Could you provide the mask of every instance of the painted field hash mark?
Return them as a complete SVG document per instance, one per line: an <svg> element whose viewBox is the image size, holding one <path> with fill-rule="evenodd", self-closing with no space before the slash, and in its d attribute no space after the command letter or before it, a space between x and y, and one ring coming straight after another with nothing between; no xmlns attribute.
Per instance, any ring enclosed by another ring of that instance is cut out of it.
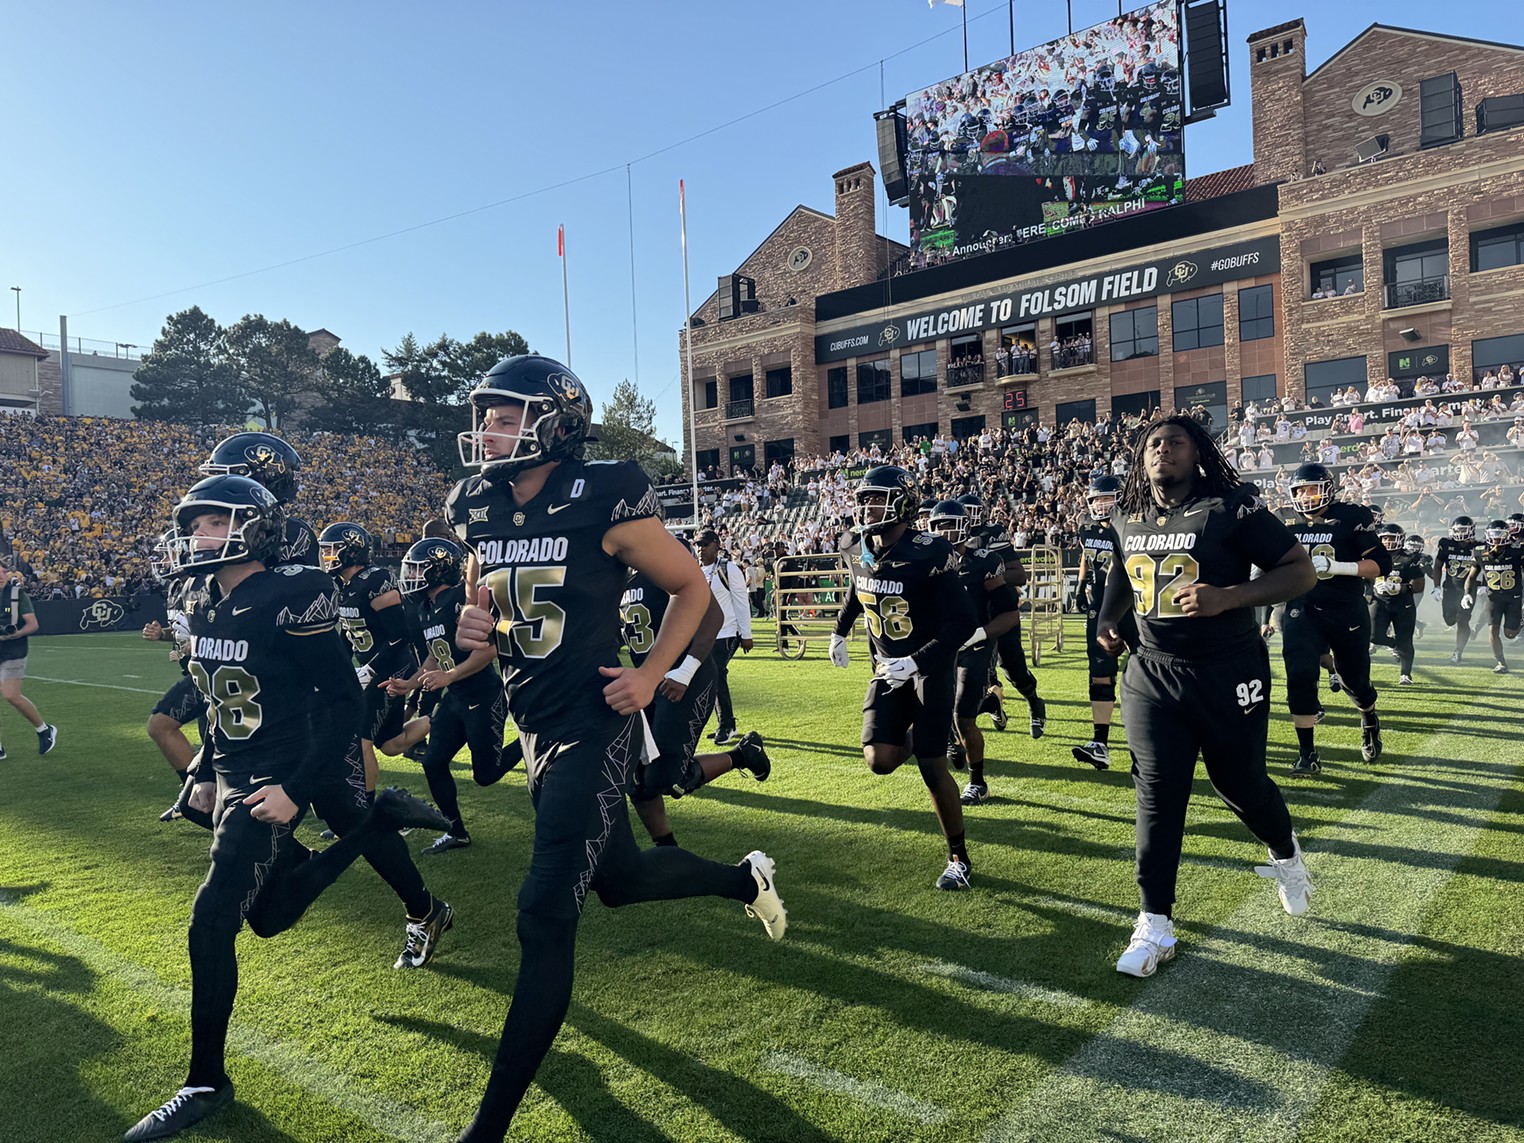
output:
<svg viewBox="0 0 1524 1143"><path fill-rule="evenodd" d="M1013 995L1063 1007L1082 1007L1090 1002L1085 998L1069 992L1045 987L946 962L933 962L921 966L921 970L980 991Z"/></svg>
<svg viewBox="0 0 1524 1143"><path fill-rule="evenodd" d="M797 1079L826 1092L847 1097L864 1105L889 1111L902 1118L928 1125L943 1123L952 1115L948 1110L923 1102L887 1086L857 1079L835 1070L786 1053L770 1052L760 1062L763 1069Z"/></svg>

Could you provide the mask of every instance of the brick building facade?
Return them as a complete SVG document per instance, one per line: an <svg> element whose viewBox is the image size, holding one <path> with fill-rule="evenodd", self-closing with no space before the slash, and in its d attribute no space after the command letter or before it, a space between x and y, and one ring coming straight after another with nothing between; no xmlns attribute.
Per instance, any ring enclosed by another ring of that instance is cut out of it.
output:
<svg viewBox="0 0 1524 1143"><path fill-rule="evenodd" d="M937 432L961 436L987 425L1090 418L1151 407L1205 405L1219 421L1236 402L1289 393L1326 400L1332 390L1399 374L1480 372L1505 362L1524 365L1524 127L1478 133L1477 103L1524 91L1524 48L1373 25L1309 75L1303 24L1299 19L1248 37L1254 163L1189 181L1185 206L905 275L888 275L902 247L875 234L873 168L865 162L835 174L836 217L799 206L736 271L755 282L755 301L724 314L719 290L694 315L693 378L683 386L684 418L694 401L699 463L729 472L793 454L808 455ZM1420 112L1437 105L1436 86L1459 110L1460 135L1437 143ZM1001 345L1022 347L1013 361L1030 371L1000 375Z"/></svg>

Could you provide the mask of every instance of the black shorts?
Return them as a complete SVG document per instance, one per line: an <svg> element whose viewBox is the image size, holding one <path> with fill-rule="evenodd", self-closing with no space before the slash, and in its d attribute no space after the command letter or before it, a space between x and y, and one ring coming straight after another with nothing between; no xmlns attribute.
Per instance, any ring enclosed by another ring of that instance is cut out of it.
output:
<svg viewBox="0 0 1524 1143"><path fill-rule="evenodd" d="M907 734L911 734L911 752L922 761L946 756L952 724L955 689L955 669L950 665L909 684L890 689L886 680L875 677L868 686L863 708L864 713L862 741L864 746L875 743L901 747L905 745Z"/></svg>
<svg viewBox="0 0 1524 1143"><path fill-rule="evenodd" d="M655 749L655 757L644 757L650 751L643 748L641 760L632 773L630 796L632 801L643 802L665 795L680 797L702 786L702 772L695 758L702 731L713 712L717 695L717 667L713 658L706 658L694 675L682 699L675 703L658 692L644 712Z"/></svg>
<svg viewBox="0 0 1524 1143"><path fill-rule="evenodd" d="M1446 626L1455 626L1460 620L1470 627L1473 608L1462 607L1463 591L1457 586L1453 591L1448 585L1456 581L1447 579L1447 585L1443 591L1441 599L1442 619Z"/></svg>
<svg viewBox="0 0 1524 1143"><path fill-rule="evenodd" d="M1517 631L1521 624L1521 598L1517 596L1505 598L1489 595L1488 600L1490 628L1494 632L1502 628L1507 631Z"/></svg>
<svg viewBox="0 0 1524 1143"><path fill-rule="evenodd" d="M366 688L366 703L362 737L373 744L389 741L401 732L405 722L407 701L405 696L391 696L376 682Z"/></svg>
<svg viewBox="0 0 1524 1143"><path fill-rule="evenodd" d="M995 647L993 642L987 640L982 646L966 651L960 652L956 660L954 714L958 721L968 721L977 718L980 704L988 692L988 679L994 657Z"/></svg>
<svg viewBox="0 0 1524 1143"><path fill-rule="evenodd" d="M207 708L207 701L190 675L185 675L170 688L153 708L152 713L166 715L182 726L205 715Z"/></svg>
<svg viewBox="0 0 1524 1143"><path fill-rule="evenodd" d="M469 747L474 777L496 773L503 743L507 709L506 697L500 685L460 690L452 686L440 698L440 692L426 692L434 696L428 745L422 764L425 769L448 766L462 747Z"/></svg>

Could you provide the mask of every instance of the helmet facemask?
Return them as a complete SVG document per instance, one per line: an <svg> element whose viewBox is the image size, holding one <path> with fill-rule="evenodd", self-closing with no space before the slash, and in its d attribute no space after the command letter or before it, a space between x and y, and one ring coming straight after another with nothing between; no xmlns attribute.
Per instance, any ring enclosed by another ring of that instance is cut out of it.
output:
<svg viewBox="0 0 1524 1143"><path fill-rule="evenodd" d="M554 402L542 395L516 393L508 390L479 390L472 398L473 425L471 431L458 434L458 448L462 464L486 472L513 474L550 462L550 446L556 423ZM491 415L494 409L517 411L517 425L513 424L511 415Z"/></svg>
<svg viewBox="0 0 1524 1143"><path fill-rule="evenodd" d="M1333 501L1332 482L1324 480L1292 483L1289 491L1296 509L1304 515L1312 515L1324 511Z"/></svg>
<svg viewBox="0 0 1524 1143"><path fill-rule="evenodd" d="M278 542L278 529L273 529L269 516L252 506L213 501L192 501L177 506L174 515L174 526L166 541L169 571L173 574L260 560L271 542L271 532L275 532ZM226 535L198 534L195 530L196 520L211 514L227 515L229 520Z"/></svg>
<svg viewBox="0 0 1524 1143"><path fill-rule="evenodd" d="M1088 509L1092 520L1100 522L1110 521L1117 498L1115 492L1106 492L1104 493L1092 493L1087 496Z"/></svg>

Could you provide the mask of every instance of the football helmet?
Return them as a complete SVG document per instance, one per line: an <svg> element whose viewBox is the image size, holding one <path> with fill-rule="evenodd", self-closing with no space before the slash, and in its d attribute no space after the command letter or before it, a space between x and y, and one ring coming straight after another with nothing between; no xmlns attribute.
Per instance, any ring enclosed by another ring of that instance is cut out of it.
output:
<svg viewBox="0 0 1524 1143"><path fill-rule="evenodd" d="M1486 543L1497 548L1509 541L1509 532L1506 520L1497 519L1490 522L1486 528L1484 534Z"/></svg>
<svg viewBox="0 0 1524 1143"><path fill-rule="evenodd" d="M265 487L283 504L293 499L297 491L296 474L301 464L300 456L292 446L274 434L266 432L239 432L226 438L217 444L198 471L206 475L238 475L251 478Z"/></svg>
<svg viewBox="0 0 1524 1143"><path fill-rule="evenodd" d="M934 497L927 497L920 501L916 517L917 527L921 530L928 530L931 513L937 502Z"/></svg>
<svg viewBox="0 0 1524 1143"><path fill-rule="evenodd" d="M956 502L963 506L968 528L972 530L982 526L986 521L986 511L982 501L976 493L967 493L956 498Z"/></svg>
<svg viewBox="0 0 1524 1143"><path fill-rule="evenodd" d="M1463 515L1454 518L1450 527L1450 538L1454 541L1461 543L1471 543L1475 541L1475 524L1471 517Z"/></svg>
<svg viewBox="0 0 1524 1143"><path fill-rule="evenodd" d="M944 500L936 503L931 512L929 520L929 530L945 539L955 547L961 546L969 537L969 524L964 506L956 500Z"/></svg>
<svg viewBox="0 0 1524 1143"><path fill-rule="evenodd" d="M171 556L171 542L175 531L171 528L160 535L154 545L149 561L151 573L157 581L166 582L174 577L175 573Z"/></svg>
<svg viewBox="0 0 1524 1143"><path fill-rule="evenodd" d="M1086 495L1090 516L1095 521L1109 521L1117 497L1121 490L1121 482L1116 476L1102 475L1092 481Z"/></svg>
<svg viewBox="0 0 1524 1143"><path fill-rule="evenodd" d="M457 435L461 464L509 478L536 466L568 459L580 459L585 444L597 440L592 434L593 404L586 388L569 368L552 359L534 353L505 358L486 373L471 394L472 430ZM488 409L503 405L516 407L519 416L516 424L510 418L487 430Z"/></svg>
<svg viewBox="0 0 1524 1143"><path fill-rule="evenodd" d="M1319 462L1303 463L1295 470L1289 485L1289 491L1296 509L1304 515L1314 515L1322 512L1334 502L1334 484L1331 472Z"/></svg>
<svg viewBox="0 0 1524 1143"><path fill-rule="evenodd" d="M1519 512L1508 516L1506 523L1510 537L1514 542L1524 538L1524 512Z"/></svg>
<svg viewBox="0 0 1524 1143"><path fill-rule="evenodd" d="M372 536L360 525L348 522L341 522L327 525L318 537L319 556L321 569L334 575L349 567L366 567L371 563L373 544Z"/></svg>
<svg viewBox="0 0 1524 1143"><path fill-rule="evenodd" d="M285 514L273 493L250 477L229 474L210 476L193 485L171 512L172 527L166 541L169 573L180 574L214 567L256 561L272 566L279 561L285 526ZM213 513L230 517L225 535L195 534L195 521Z"/></svg>
<svg viewBox="0 0 1524 1143"><path fill-rule="evenodd" d="M1403 551L1410 556L1418 556L1425 554L1426 546L1424 537L1414 533L1406 535L1403 544Z"/></svg>
<svg viewBox="0 0 1524 1143"><path fill-rule="evenodd" d="M401 563L398 585L402 596L412 596L436 587L458 585L464 578L464 556L461 549L451 540L436 538L426 538L411 545Z"/></svg>
<svg viewBox="0 0 1524 1143"><path fill-rule="evenodd" d="M868 470L860 480L854 492L855 513L859 530L864 537L888 530L901 523L909 524L916 519L918 504L918 487L914 477L906 470L897 466L879 465Z"/></svg>
<svg viewBox="0 0 1524 1143"><path fill-rule="evenodd" d="M1388 551L1395 552L1402 550L1404 541L1404 531L1401 526L1395 523L1382 523L1377 529L1378 538L1382 544Z"/></svg>

